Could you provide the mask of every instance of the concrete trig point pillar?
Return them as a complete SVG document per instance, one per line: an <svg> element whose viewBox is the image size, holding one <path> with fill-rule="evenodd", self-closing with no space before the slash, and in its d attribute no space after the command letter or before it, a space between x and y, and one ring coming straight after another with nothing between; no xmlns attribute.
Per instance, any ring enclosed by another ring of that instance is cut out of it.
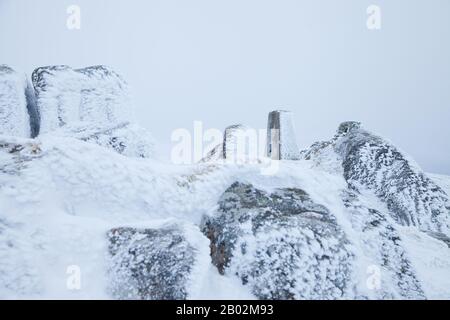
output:
<svg viewBox="0 0 450 320"><path fill-rule="evenodd" d="M295 131L292 119L292 115L291 111L277 110L269 113L268 117L267 136L267 142L266 151L269 158L276 160L298 160L300 156L298 147L296 142Z"/></svg>

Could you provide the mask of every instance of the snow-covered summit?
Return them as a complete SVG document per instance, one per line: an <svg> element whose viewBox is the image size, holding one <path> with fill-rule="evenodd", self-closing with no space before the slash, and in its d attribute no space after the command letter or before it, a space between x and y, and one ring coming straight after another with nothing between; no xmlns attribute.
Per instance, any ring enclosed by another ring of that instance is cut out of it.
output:
<svg viewBox="0 0 450 320"><path fill-rule="evenodd" d="M260 162L207 161L184 166L160 163L148 156L147 132L119 112L132 107L126 103L125 85L117 75L102 67L87 68L82 71L63 66L40 68L33 75L38 109L42 119L43 133L32 139L13 133L19 124L6 110L25 110L30 103L8 98L0 113L6 121L0 122L0 298L216 299L260 298L265 299L450 299L449 177L428 175L408 156L388 141L364 129L358 122L347 122L340 125L337 134L328 141L318 142L291 160L275 160L277 170L263 175ZM235 151L235 135L240 126L233 126L224 135L225 144L220 144L212 156L222 158ZM6 86L0 92L21 92L24 87ZM10 79L11 71L5 67L3 79Z"/></svg>

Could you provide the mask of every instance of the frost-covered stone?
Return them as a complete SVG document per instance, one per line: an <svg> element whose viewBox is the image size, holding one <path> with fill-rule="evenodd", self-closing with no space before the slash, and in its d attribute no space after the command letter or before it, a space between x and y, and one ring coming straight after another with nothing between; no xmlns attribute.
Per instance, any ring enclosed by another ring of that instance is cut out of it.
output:
<svg viewBox="0 0 450 320"><path fill-rule="evenodd" d="M415 269L405 249L403 241L396 225L390 221L388 212L378 210L367 206L361 199L357 192L350 190L345 190L342 195L342 200L350 218L350 222L352 226L352 230L357 237L358 242L361 246L361 253L365 256L359 257L361 261L366 261L367 265L366 270L367 276L373 278L371 282L365 284L368 292L359 292L360 296L365 298L380 299L425 299L426 297L421 283L417 277Z"/></svg>
<svg viewBox="0 0 450 320"><path fill-rule="evenodd" d="M28 97L32 102L30 92L31 88L29 87L25 76L18 73L8 66L4 65L0 65L0 134L27 138L35 136L38 129L36 126L37 114L33 104L28 105Z"/></svg>
<svg viewBox="0 0 450 320"><path fill-rule="evenodd" d="M289 111L277 110L269 113L267 131L267 156L276 160L298 160L300 157L299 149L296 142L296 138L294 126L292 119L292 113Z"/></svg>
<svg viewBox="0 0 450 320"><path fill-rule="evenodd" d="M81 94L81 99L80 120L83 121L95 122L114 123L122 121L130 121L134 120L133 110L131 107L131 102L128 84L124 81L122 77L112 70L104 66L94 66L76 70L74 70L84 76Z"/></svg>
<svg viewBox="0 0 450 320"><path fill-rule="evenodd" d="M110 289L113 296L118 299L140 299L147 300L184 299L188 297L191 272L196 262L197 250L186 238L182 230L175 226L158 229L115 228L108 232L109 246L109 252L112 256L110 270Z"/></svg>
<svg viewBox="0 0 450 320"><path fill-rule="evenodd" d="M49 66L37 68L32 75L32 80L36 96L36 104L38 108L40 116L40 134L50 132L69 123L78 122L80 119L80 110L82 83L82 76L67 66Z"/></svg>
<svg viewBox="0 0 450 320"><path fill-rule="evenodd" d="M223 142L210 150L200 162L223 161L230 163L250 163L257 160L259 154L258 145L258 132L241 124L237 124L226 127L223 137Z"/></svg>
<svg viewBox="0 0 450 320"><path fill-rule="evenodd" d="M358 122L346 122L341 124L336 135L329 141L314 144L309 150L303 152L302 156L308 160L323 162L330 158L331 154L337 155L341 161L342 173L352 189L369 189L381 200L386 204L392 217L400 224L416 226L423 230L441 232L449 234L450 230L450 206L448 195L433 181L424 173L414 161L386 140L363 129Z"/></svg>
<svg viewBox="0 0 450 320"><path fill-rule="evenodd" d="M100 124L108 124L132 120L133 111L130 105L129 89L125 81L115 72L104 66L94 66L75 70L67 66L50 66L36 69L33 73L32 77L37 99L37 103L41 116L41 133L49 132L67 124L79 122L79 121Z"/></svg>
<svg viewBox="0 0 450 320"><path fill-rule="evenodd" d="M225 191L220 200L218 212L211 217L205 217L202 226L204 232L211 241L211 254L213 262L221 273L236 274L252 291L260 299L330 299L341 298L349 295L348 282L353 256L347 246L348 242L343 232L327 208L312 201L306 192L296 188L277 189L271 194L250 185L236 182Z"/></svg>
<svg viewBox="0 0 450 320"><path fill-rule="evenodd" d="M128 86L121 76L112 70L104 66L94 66L76 70L66 66L51 66L35 69L32 78L36 93L36 103L40 111L41 123L39 132L79 137L86 141L105 146L125 155L135 157L149 157L153 152L154 141L149 132L135 124L132 105Z"/></svg>
<svg viewBox="0 0 450 320"><path fill-rule="evenodd" d="M224 133L223 152L223 158L227 161L233 163L248 163L258 158L258 139L257 132L246 126L239 124L233 125L226 128Z"/></svg>

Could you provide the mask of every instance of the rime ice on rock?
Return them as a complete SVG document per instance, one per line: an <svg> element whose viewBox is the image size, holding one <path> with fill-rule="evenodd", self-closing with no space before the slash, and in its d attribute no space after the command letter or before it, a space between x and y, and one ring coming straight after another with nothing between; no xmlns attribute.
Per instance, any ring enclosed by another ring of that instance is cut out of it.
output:
<svg viewBox="0 0 450 320"><path fill-rule="evenodd" d="M289 111L278 110L270 112L268 117L267 138L267 156L275 160L296 160L300 158L299 150L296 142L294 126L292 120L292 113Z"/></svg>
<svg viewBox="0 0 450 320"><path fill-rule="evenodd" d="M217 212L211 216L205 216L202 222L202 230L211 242L210 246L212 262L221 274L235 274L248 286L256 297L262 299L336 299L351 296L350 276L353 260L353 254L348 248L348 239L330 211L325 207L314 202L303 189L289 188L275 189L272 194L257 188L250 184L235 182L224 192L219 201Z"/></svg>
<svg viewBox="0 0 450 320"><path fill-rule="evenodd" d="M124 155L142 157L148 157L153 151L153 138L146 130L134 124L134 117L128 85L117 73L104 66L94 66L75 70L67 66L49 66L36 69L33 73L32 79L36 94L36 102L41 118L41 128L40 133L48 133L73 136L111 148Z"/></svg>
<svg viewBox="0 0 450 320"><path fill-rule="evenodd" d="M249 128L243 125L239 124L230 126L225 129L223 147L223 158L229 161L234 162L245 162L256 159L258 155L258 137L256 131Z"/></svg>
<svg viewBox="0 0 450 320"><path fill-rule="evenodd" d="M226 127L223 137L223 142L212 149L201 161L202 162L225 160L232 163L239 162L246 162L254 160L258 157L258 135L256 131L241 124L237 124Z"/></svg>
<svg viewBox="0 0 450 320"><path fill-rule="evenodd" d="M121 299L164 300L168 299L173 300L186 299L189 295L189 284L192 271L198 257L197 248L187 240L183 230L176 225L159 229L138 229L126 227L112 229L108 232L109 250L111 257L109 272L110 278L110 290L114 298Z"/></svg>
<svg viewBox="0 0 450 320"><path fill-rule="evenodd" d="M108 123L122 121L130 121L133 119L129 105L131 104L129 90L127 83L115 72L103 66L93 66L82 69L75 70L83 75L85 83L81 92L81 99L80 120L85 121L98 121Z"/></svg>
<svg viewBox="0 0 450 320"><path fill-rule="evenodd" d="M99 124L108 124L132 120L128 87L126 83L118 74L104 66L95 66L74 70L67 66L50 66L36 69L32 76L37 98L37 102L41 115L41 133L49 132L67 124L80 121Z"/></svg>
<svg viewBox="0 0 450 320"><path fill-rule="evenodd" d="M31 129L30 124L30 117L27 102L27 83L25 75L21 75L8 66L4 65L0 65L0 134L22 137L29 137L34 135L34 130Z"/></svg>
<svg viewBox="0 0 450 320"><path fill-rule="evenodd" d="M36 102L40 116L40 133L45 133L50 132L69 123L79 122L80 118L80 107L82 84L82 78L80 74L76 72L68 66L50 66L37 68L32 75L32 80L36 95Z"/></svg>
<svg viewBox="0 0 450 320"><path fill-rule="evenodd" d="M307 160L311 160L321 167L327 167L327 159L332 153L339 158L343 175L349 185L355 190L363 188L372 192L377 197L386 204L393 219L399 224L409 226L415 226L424 231L448 234L450 230L450 201L447 194L436 183L430 179L412 159L398 149L388 141L362 128L360 122L343 122L339 127L336 135L328 141L314 144L301 155Z"/></svg>

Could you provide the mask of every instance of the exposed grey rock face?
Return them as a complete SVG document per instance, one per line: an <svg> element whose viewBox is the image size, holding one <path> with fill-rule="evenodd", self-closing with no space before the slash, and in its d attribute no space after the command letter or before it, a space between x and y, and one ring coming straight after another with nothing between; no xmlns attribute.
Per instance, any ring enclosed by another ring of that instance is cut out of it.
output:
<svg viewBox="0 0 450 320"><path fill-rule="evenodd" d="M6 65L0 65L0 134L26 138L36 136L38 129L38 115L33 102L33 95L32 90L28 84L25 76L18 73L10 67Z"/></svg>
<svg viewBox="0 0 450 320"><path fill-rule="evenodd" d="M109 271L111 282L111 294L118 299L137 299L152 300L175 299L186 299L188 295L187 287L191 271L196 259L196 250L186 239L182 230L175 226L158 229L119 228L113 229L107 235L110 243L109 250L112 257Z"/></svg>
<svg viewBox="0 0 450 320"><path fill-rule="evenodd" d="M94 66L75 70L67 66L50 66L38 68L34 71L32 77L36 95L36 103L40 113L40 133L46 133L50 132L54 135L61 135L79 137L85 141L92 142L112 149L127 156L136 157L148 157L152 155L154 143L152 136L144 129L135 124L128 86L121 76L112 70L104 66Z"/></svg>
<svg viewBox="0 0 450 320"><path fill-rule="evenodd" d="M407 156L386 140L361 128L360 124L355 122L346 122L341 125L335 137L329 141L314 144L311 148L303 153L304 159L320 160L321 154L329 152L334 152L341 158L343 174L350 187L356 190L363 188L373 191L376 196L386 204L392 217L400 224L416 226L423 230L450 233L450 206L447 194L434 182Z"/></svg>
<svg viewBox="0 0 450 320"><path fill-rule="evenodd" d="M278 189L270 194L251 185L236 182L227 189L220 199L218 212L213 217L205 217L202 223L202 230L210 240L211 256L220 273L236 274L252 291L260 299L335 299L351 295L348 281L353 255L347 247L348 243L346 237L333 216L324 206L314 203L302 189Z"/></svg>

